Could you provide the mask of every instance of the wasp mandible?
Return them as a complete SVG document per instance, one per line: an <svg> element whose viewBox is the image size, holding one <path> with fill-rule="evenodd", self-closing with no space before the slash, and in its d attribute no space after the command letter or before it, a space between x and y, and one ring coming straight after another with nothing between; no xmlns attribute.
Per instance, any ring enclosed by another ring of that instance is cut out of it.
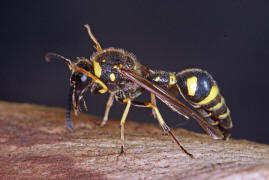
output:
<svg viewBox="0 0 269 180"><path fill-rule="evenodd" d="M73 105L75 116L81 109L80 107L81 101L84 105L85 109L88 109L82 95L88 88L92 94L99 94L110 93L105 112L101 126L105 125L108 119L109 112L114 100L126 104L120 123L121 131L121 153L124 153L124 125L131 105L142 107L152 108L152 112L165 132L170 134L173 139L184 152L191 157L194 156L184 148L165 122L157 107L155 96L159 99L174 111L186 117L195 119L206 132L215 139L223 139L227 140L231 135L232 123L230 112L216 82L209 73L200 69L187 69L177 73L160 70L153 70L141 64L137 59L135 55L124 50L112 47L103 49L91 31L90 26L85 25L91 40L94 42L96 51L92 55L89 60L83 57L79 58L74 62L60 55L53 53L48 53L44 56L46 60L57 59L64 61L68 66L71 71L70 86L66 111L66 124L69 129L74 130L70 118L70 113ZM144 92L150 92L151 102L141 102L134 100ZM185 105L176 98L180 94L195 110L192 109Z"/></svg>

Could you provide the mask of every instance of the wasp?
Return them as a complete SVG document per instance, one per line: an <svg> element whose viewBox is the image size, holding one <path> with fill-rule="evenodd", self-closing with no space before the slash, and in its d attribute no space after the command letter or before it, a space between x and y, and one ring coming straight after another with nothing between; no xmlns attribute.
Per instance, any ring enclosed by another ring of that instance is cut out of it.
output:
<svg viewBox="0 0 269 180"><path fill-rule="evenodd" d="M93 34L89 25L84 25L88 32L90 38L94 43L95 52L91 55L90 60L80 56L76 61L72 61L62 56L55 53L48 53L44 56L46 60L56 59L61 60L67 64L71 72L69 93L66 111L66 124L69 129L73 130L70 115L72 107L76 116L81 111L80 104L83 103L86 110L87 108L83 95L89 88L92 94L101 94L110 93L107 103L101 127L105 125L108 119L109 112L114 100L114 99L120 103L126 104L120 123L121 133L121 153L124 153L124 125L131 105L140 107L151 108L153 115L158 121L164 132L168 133L177 144L181 150L189 156L194 157L180 143L164 120L156 104L156 97L177 113L187 118L191 118L197 121L207 134L216 139L229 139L231 134L232 124L229 108L228 108L216 82L208 72L200 69L187 69L177 73L160 70L153 70L141 64L137 59L135 55L124 50L112 47L103 49ZM150 92L150 102L142 102L134 100L145 92ZM194 108L191 108L181 102L176 98L179 94Z"/></svg>

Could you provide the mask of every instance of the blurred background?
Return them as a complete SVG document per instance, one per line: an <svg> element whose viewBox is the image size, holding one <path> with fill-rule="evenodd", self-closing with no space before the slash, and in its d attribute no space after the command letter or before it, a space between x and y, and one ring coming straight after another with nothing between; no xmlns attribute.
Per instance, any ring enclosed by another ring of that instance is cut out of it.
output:
<svg viewBox="0 0 269 180"><path fill-rule="evenodd" d="M89 58L94 51L93 46L83 25L89 23L93 31L103 48L110 47L117 47L135 53L139 61L152 69L160 69L177 72L192 67L204 69L211 73L216 80L230 108L234 125L232 137L251 140L269 144L269 122L268 117L269 85L268 80L269 60L269 1L244 1L240 0L226 1L177 1L162 3L155 1L144 1L140 0L132 1L60 1L2 1L1 10L1 41L0 100L15 102L23 102L50 106L65 107L68 92L70 72L66 65L59 61L45 63L44 56L45 52L55 52L71 59L84 56ZM177 128L184 128L199 132L204 132L194 120L187 120L173 112L159 101L158 103L161 112L168 125ZM87 105L89 109L88 113L102 117L103 115L108 95L91 96L86 92ZM151 114L151 109L132 107L127 119L140 122L157 123ZM111 110L110 119L120 119L125 106L115 103ZM149 99L146 94L139 99Z"/></svg>

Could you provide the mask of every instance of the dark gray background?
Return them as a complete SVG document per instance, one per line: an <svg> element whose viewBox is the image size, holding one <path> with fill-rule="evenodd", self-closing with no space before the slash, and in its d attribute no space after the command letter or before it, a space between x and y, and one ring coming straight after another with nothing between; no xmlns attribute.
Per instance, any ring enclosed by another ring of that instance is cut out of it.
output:
<svg viewBox="0 0 269 180"><path fill-rule="evenodd" d="M135 53L141 62L152 69L160 69L172 71L180 71L186 68L195 67L205 69L214 76L231 110L234 125L232 137L237 138L244 138L269 144L268 96L269 22L269 1L177 1L162 3L155 1L53 1L9 1L1 4L1 44L0 99L13 102L26 102L44 105L65 107L70 73L66 65L60 62L45 63L44 54L49 51L56 52L70 58L81 56L89 57L94 50L83 25L88 22L103 47L119 47ZM203 132L194 120L187 120L173 112L159 102L160 110L168 123L174 127L181 127L201 132ZM87 96L87 102L89 109L89 113L102 117L108 95ZM157 122L152 118L150 109L137 108L132 108L127 119L142 122ZM114 119L120 119L124 106L115 103L112 109L110 117Z"/></svg>

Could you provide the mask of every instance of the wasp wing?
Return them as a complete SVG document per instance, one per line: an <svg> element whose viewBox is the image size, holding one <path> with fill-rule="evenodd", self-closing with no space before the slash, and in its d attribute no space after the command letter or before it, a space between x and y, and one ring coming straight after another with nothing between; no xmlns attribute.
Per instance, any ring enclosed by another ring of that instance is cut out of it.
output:
<svg viewBox="0 0 269 180"><path fill-rule="evenodd" d="M196 120L205 131L211 136L215 139L221 139L223 138L223 134L219 129L214 127L206 121L199 114L182 103L164 88L155 84L148 80L142 77L135 72L128 69L122 68L121 70L121 74L128 79L139 85L148 91L154 94L174 111L186 117L190 117Z"/></svg>

